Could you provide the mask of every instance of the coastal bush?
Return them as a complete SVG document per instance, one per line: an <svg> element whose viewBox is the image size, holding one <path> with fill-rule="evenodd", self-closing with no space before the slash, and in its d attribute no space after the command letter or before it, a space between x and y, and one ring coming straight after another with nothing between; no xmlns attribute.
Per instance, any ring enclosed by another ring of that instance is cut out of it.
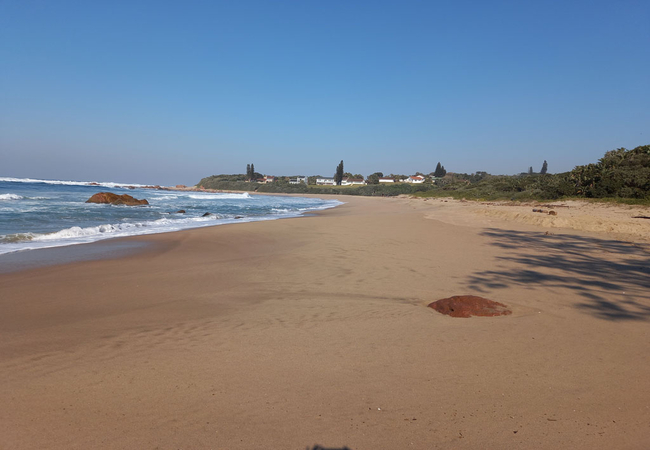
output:
<svg viewBox="0 0 650 450"><path fill-rule="evenodd" d="M444 180L434 188L424 193L418 193L417 196L438 197L444 196L480 200L552 200L569 197L580 198L633 200L637 203L650 203L650 146L641 146L631 150L622 148L608 152L598 162L576 167L570 172L555 174L529 174L510 176L495 176L482 173L480 177L473 175L457 174Z"/></svg>
<svg viewBox="0 0 650 450"><path fill-rule="evenodd" d="M300 193L381 196L413 195L425 197L448 197L478 200L552 200L569 197L601 199L619 199L623 201L650 204L650 144L630 150L622 148L607 152L598 162L576 167L570 172L555 174L537 173L510 176L500 175L490 175L484 172L473 174L448 174L434 184L427 183L423 184L395 183L385 184L377 182L382 173L371 174L373 184L358 186L321 186L311 185L311 176L309 186L303 184L293 185L286 182L263 184L245 182L245 175L218 175L202 179L197 186L208 189L225 190L254 191L269 193Z"/></svg>
<svg viewBox="0 0 650 450"><path fill-rule="evenodd" d="M241 181L224 181L220 176L204 177L195 187L208 189L228 191L240 191L276 193L307 193L312 191L304 183L296 184L282 183L278 182L276 183L262 184L253 182Z"/></svg>
<svg viewBox="0 0 650 450"><path fill-rule="evenodd" d="M219 190L236 191L243 191L269 193L289 193L333 194L372 196L395 196L405 194L412 194L430 189L432 185L414 185L405 183L351 186L320 186L306 185L302 183L298 184L292 184L279 182L264 184L241 181L232 181L225 176L220 175L203 178L196 186L200 188Z"/></svg>
<svg viewBox="0 0 650 450"><path fill-rule="evenodd" d="M222 174L220 175L214 175L209 177L203 178L199 184L205 181L216 182L240 182L238 181L244 182L248 180L248 175L244 174Z"/></svg>
<svg viewBox="0 0 650 450"><path fill-rule="evenodd" d="M573 183L576 195L592 198L609 198L613 197L643 199L650 199L650 144L630 150L622 148L607 152L596 164L590 164L583 166L577 166L569 175L569 180Z"/></svg>

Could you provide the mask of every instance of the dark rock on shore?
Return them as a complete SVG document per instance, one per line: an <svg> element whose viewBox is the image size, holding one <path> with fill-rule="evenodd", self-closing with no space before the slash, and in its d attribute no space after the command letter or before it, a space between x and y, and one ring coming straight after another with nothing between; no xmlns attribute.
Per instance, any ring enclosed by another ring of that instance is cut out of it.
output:
<svg viewBox="0 0 650 450"><path fill-rule="evenodd" d="M178 214L184 214L187 212L184 210L179 210L174 213Z"/></svg>
<svg viewBox="0 0 650 450"><path fill-rule="evenodd" d="M443 314L455 317L467 318L473 316L479 316L488 317L512 314L506 305L477 296L465 295L463 296L455 296L439 300L428 305L430 307Z"/></svg>
<svg viewBox="0 0 650 450"><path fill-rule="evenodd" d="M206 212L206 213L201 216L204 217L211 216L212 214L213 213Z"/></svg>
<svg viewBox="0 0 650 450"><path fill-rule="evenodd" d="M93 195L86 203L93 203L104 204L121 205L132 206L145 205L149 205L149 202L145 199L139 200L127 194L119 195L113 193L107 192L101 192Z"/></svg>

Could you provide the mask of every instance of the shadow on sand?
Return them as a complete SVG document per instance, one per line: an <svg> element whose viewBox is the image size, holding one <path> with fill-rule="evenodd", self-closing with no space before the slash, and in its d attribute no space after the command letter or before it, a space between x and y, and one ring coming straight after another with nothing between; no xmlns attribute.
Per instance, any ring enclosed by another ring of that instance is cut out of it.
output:
<svg viewBox="0 0 650 450"><path fill-rule="evenodd" d="M346 445L345 447L329 448L323 447L319 445L316 445L311 449L308 446L306 450L351 450Z"/></svg>
<svg viewBox="0 0 650 450"><path fill-rule="evenodd" d="M469 286L477 292L507 288L513 285L570 289L576 291L584 300L575 306L600 318L611 320L650 320L650 246L619 241L561 234L548 234L537 232L525 232L509 230L488 229L481 234L492 239L492 245L505 249L507 254L498 258L500 262L516 263L515 269L508 263L508 268L500 270L498 266L494 269L475 273L470 277Z"/></svg>

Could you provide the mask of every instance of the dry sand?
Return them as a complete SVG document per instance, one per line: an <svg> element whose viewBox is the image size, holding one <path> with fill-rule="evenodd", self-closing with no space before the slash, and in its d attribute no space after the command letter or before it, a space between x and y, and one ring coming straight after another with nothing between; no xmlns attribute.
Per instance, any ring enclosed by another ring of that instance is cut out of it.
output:
<svg viewBox="0 0 650 450"><path fill-rule="evenodd" d="M583 231L574 223L554 228L515 217L514 207L403 199L341 197L348 204L305 218L222 226L131 239L156 244L125 258L60 265L0 275L0 447L8 449L304 449L315 444L354 449L614 449L645 449L650 447L650 221L645 220L640 231L618 234ZM432 301L457 294L480 295L509 305L511 316L462 319L446 317L425 306ZM555 219L570 218L563 208Z"/></svg>
<svg viewBox="0 0 650 450"><path fill-rule="evenodd" d="M536 202L525 203L519 202L488 202L458 201L448 198L441 199L411 199L413 205L421 206L423 202L429 202L424 209L427 217L465 225L485 227L494 224L505 226L508 221L545 228L567 229L588 232L604 233L623 240L650 242L650 207L568 200L548 203ZM461 211L468 214L459 214Z"/></svg>

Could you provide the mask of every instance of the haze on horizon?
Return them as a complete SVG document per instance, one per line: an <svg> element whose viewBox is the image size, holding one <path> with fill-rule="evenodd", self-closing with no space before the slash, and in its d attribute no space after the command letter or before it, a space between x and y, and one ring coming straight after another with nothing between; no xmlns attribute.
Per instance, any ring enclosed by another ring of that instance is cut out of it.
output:
<svg viewBox="0 0 650 450"><path fill-rule="evenodd" d="M376 171L408 174L433 171L438 160L451 172L514 174L549 163L549 172L562 172L596 160L610 149L650 144L650 26L650 3L644 1L458 2L297 2L71 2L3 2L0 7L0 176L154 184L194 184L207 175L244 172L247 163L254 163L258 172L276 175L332 175L339 160L345 160L345 171L367 175Z"/></svg>

